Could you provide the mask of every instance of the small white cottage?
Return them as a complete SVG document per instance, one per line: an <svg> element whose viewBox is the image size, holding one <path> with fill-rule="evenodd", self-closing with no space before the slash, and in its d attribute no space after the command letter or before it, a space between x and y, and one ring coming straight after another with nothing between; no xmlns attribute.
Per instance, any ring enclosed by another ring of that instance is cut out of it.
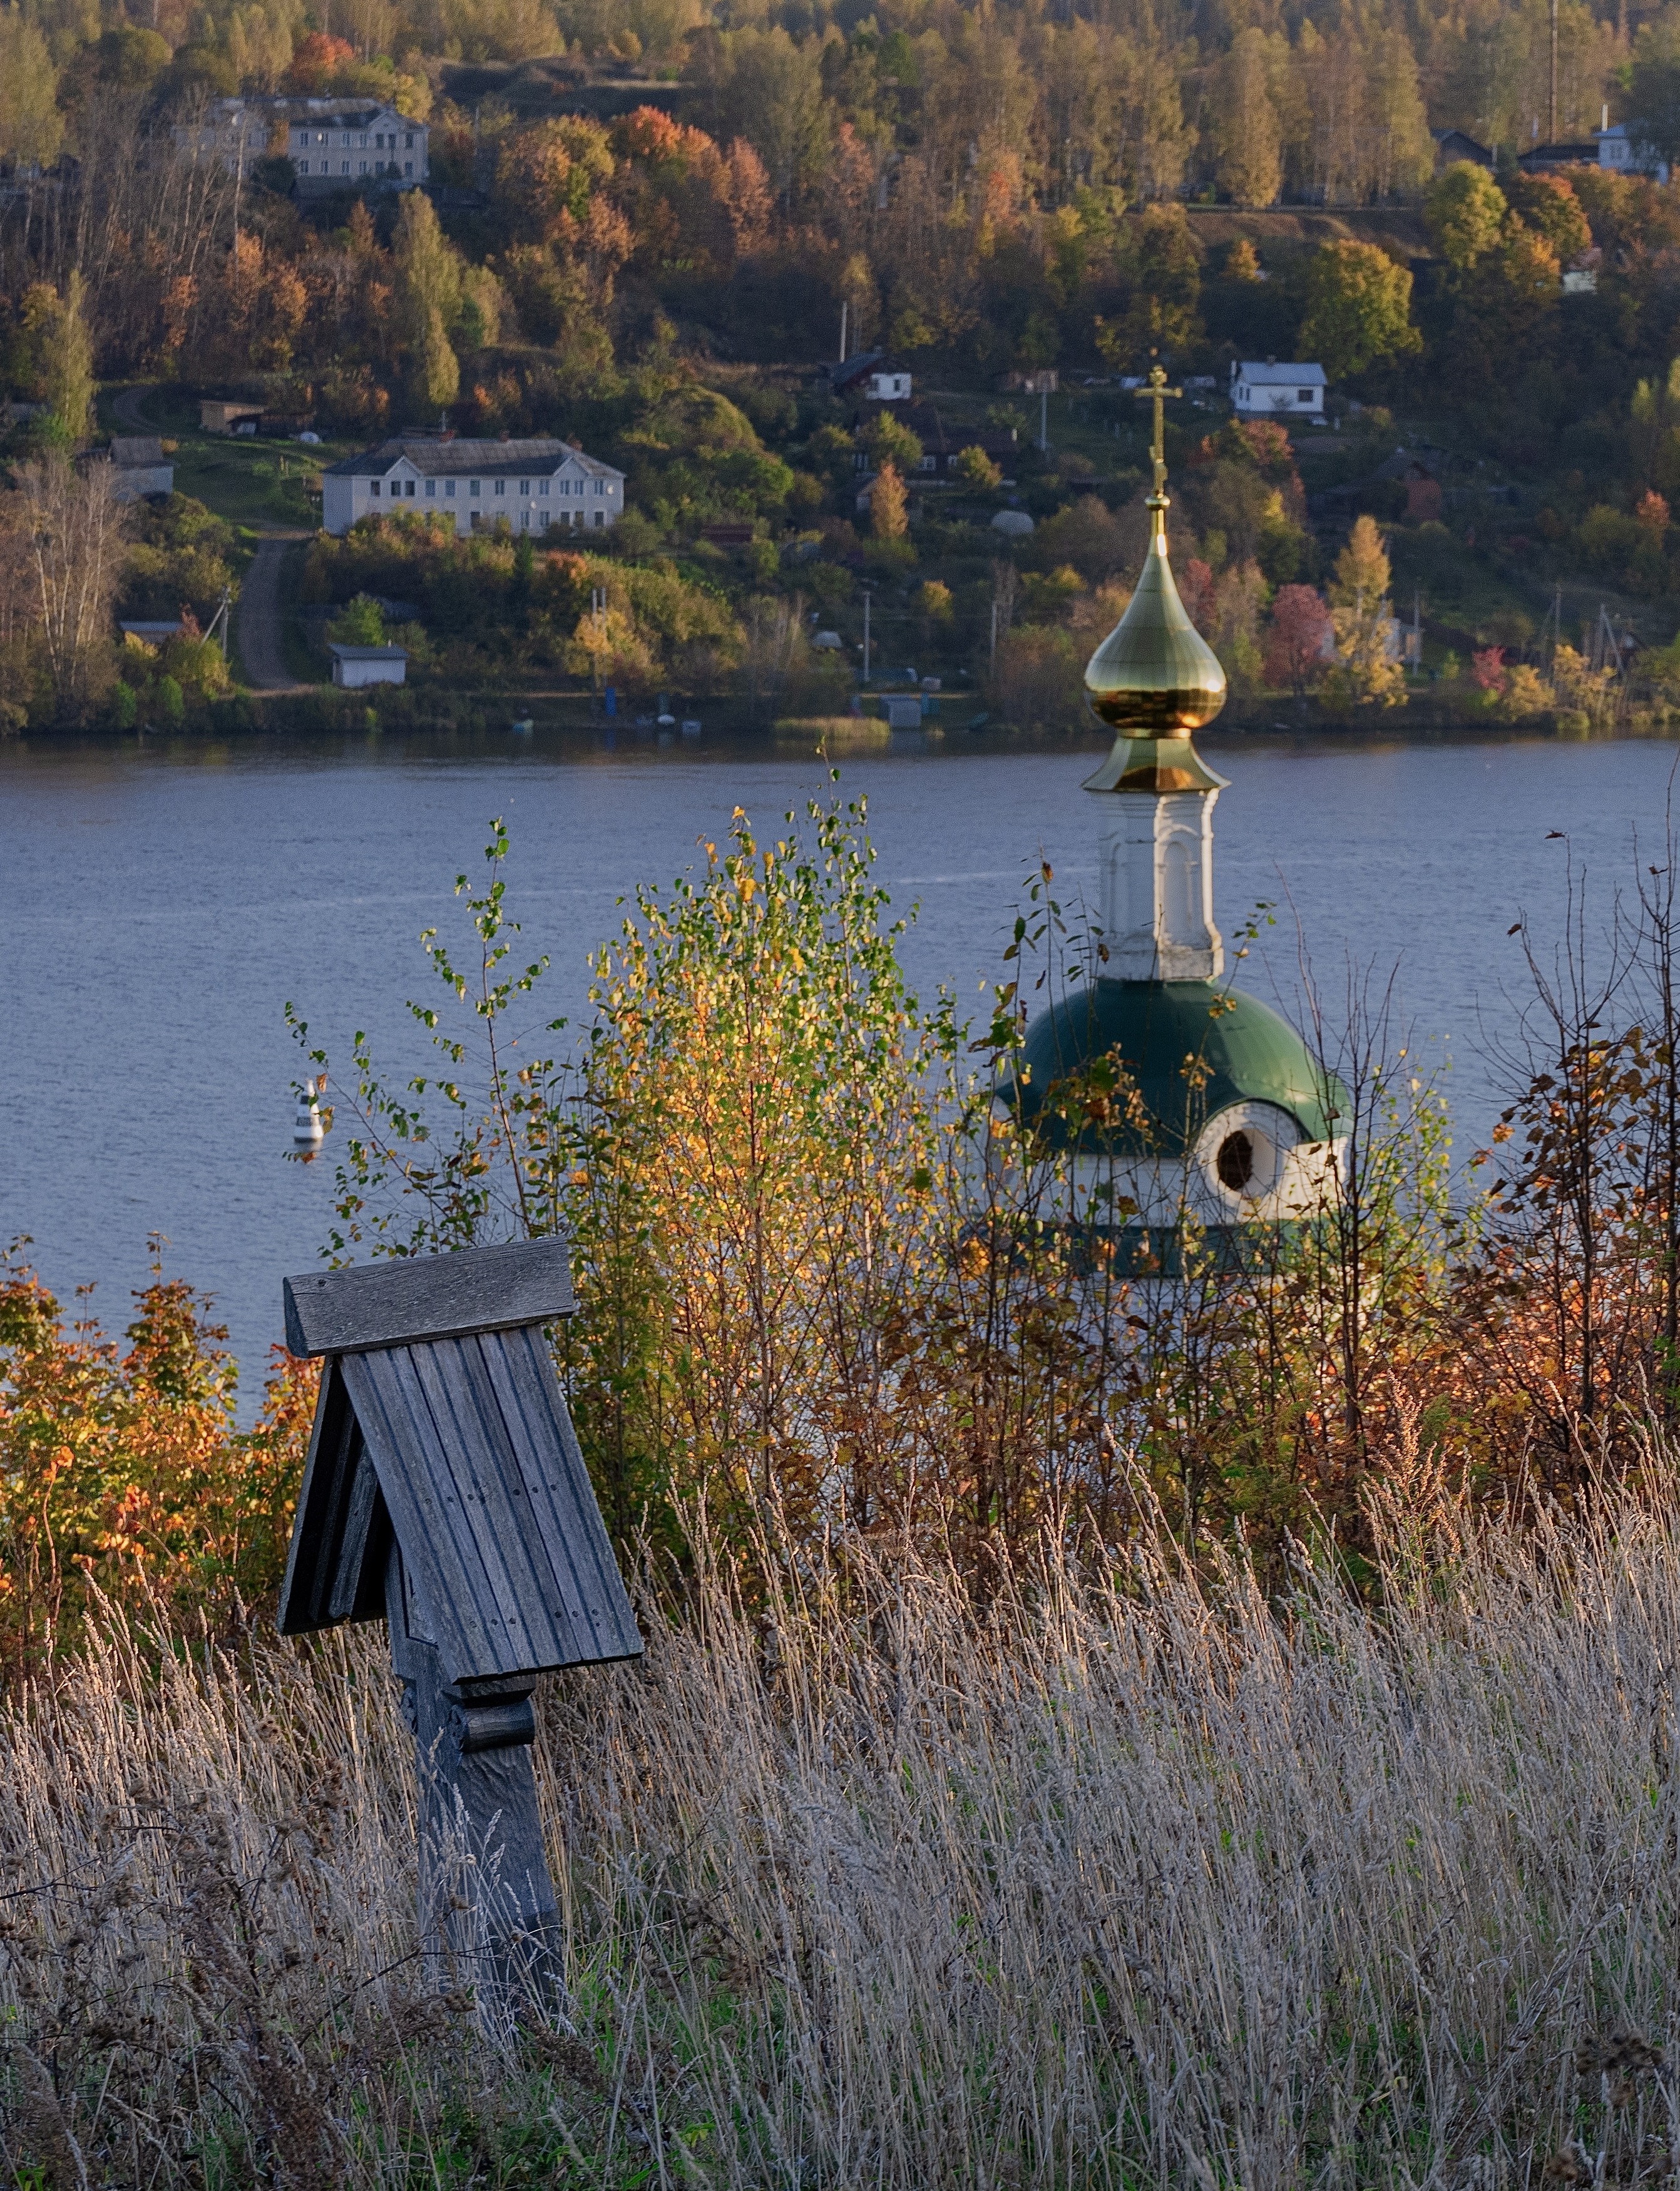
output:
<svg viewBox="0 0 1680 2191"><path fill-rule="evenodd" d="M458 535L493 526L503 518L516 533L604 529L616 524L624 508L624 475L564 441L551 438L511 440L405 434L327 468L323 474L323 527L329 534L342 535L358 520L407 509L448 515Z"/></svg>
<svg viewBox="0 0 1680 2191"><path fill-rule="evenodd" d="M408 653L401 646L362 645L331 642L333 685L352 690L381 684L404 685Z"/></svg>
<svg viewBox="0 0 1680 2191"><path fill-rule="evenodd" d="M1322 418L1327 384L1324 367L1316 363L1267 361L1234 361L1231 367L1230 391L1233 407L1239 416Z"/></svg>

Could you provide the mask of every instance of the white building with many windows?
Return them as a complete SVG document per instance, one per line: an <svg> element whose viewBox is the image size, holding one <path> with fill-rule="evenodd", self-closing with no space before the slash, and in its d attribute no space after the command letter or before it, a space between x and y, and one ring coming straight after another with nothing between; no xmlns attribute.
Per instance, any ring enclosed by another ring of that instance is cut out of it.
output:
<svg viewBox="0 0 1680 2191"><path fill-rule="evenodd" d="M319 195L331 191L413 188L427 181L429 170L429 127L367 98L252 97L219 99L203 123L178 127L174 133L177 143L200 156L218 157L229 173L246 173L262 157L277 156L291 159L301 195Z"/></svg>
<svg viewBox="0 0 1680 2191"><path fill-rule="evenodd" d="M567 443L555 439L498 440L406 434L333 465L323 473L323 529L340 536L360 519L404 510L444 511L453 518L458 534L490 527L504 518L515 533L607 529L617 522L624 508L624 475Z"/></svg>
<svg viewBox="0 0 1680 2191"><path fill-rule="evenodd" d="M367 185L401 189L413 187L428 179L428 126L400 115L394 107L358 100L313 99L286 101L284 154L293 161L301 196Z"/></svg>

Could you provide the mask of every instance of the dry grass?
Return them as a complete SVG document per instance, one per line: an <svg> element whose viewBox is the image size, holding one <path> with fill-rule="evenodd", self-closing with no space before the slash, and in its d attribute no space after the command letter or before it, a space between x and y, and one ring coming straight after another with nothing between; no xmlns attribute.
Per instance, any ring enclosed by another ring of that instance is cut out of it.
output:
<svg viewBox="0 0 1680 2191"><path fill-rule="evenodd" d="M1680 1523L1626 1509L1595 1523L1435 1545L1427 1564L1392 1545L1387 1611L1370 1617L1311 1577L1281 1615L1233 1573L1199 1585L1159 1557L1095 1587L1041 1572L980 1615L938 1571L862 1555L787 1593L772 1621L744 1616L714 1583L681 1630L657 1628L644 1665L553 1682L540 1761L568 1926L575 2028L499 2049L476 2034L462 1995L428 1990L413 1951L410 1773L377 1634L305 1655L254 1644L243 1670L202 1645L155 1676L122 1636L9 1715L0 1818L4 1869L4 2149L24 2184L708 2183L746 2186L1454 2186L1659 2180L1679 2145L1664 2046L1674 2000Z"/></svg>

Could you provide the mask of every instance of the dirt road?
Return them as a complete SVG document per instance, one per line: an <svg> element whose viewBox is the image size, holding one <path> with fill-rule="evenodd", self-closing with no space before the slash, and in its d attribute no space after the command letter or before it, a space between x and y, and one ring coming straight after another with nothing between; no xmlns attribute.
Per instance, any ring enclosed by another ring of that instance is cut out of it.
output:
<svg viewBox="0 0 1680 2191"><path fill-rule="evenodd" d="M145 401L152 390L148 385L141 384L122 389L113 400L112 410L117 424L125 433L142 435L155 433L157 430L144 414Z"/></svg>
<svg viewBox="0 0 1680 2191"><path fill-rule="evenodd" d="M236 617L237 646L252 690L258 692L288 692L309 689L290 675L286 666L282 638L282 572L284 558L291 544L310 537L305 530L265 526L254 557L243 578Z"/></svg>
<svg viewBox="0 0 1680 2191"><path fill-rule="evenodd" d="M238 649L251 688L257 692L288 692L310 689L291 676L286 667L282 635L282 573L286 552L293 543L310 538L307 531L261 524L258 528L262 538L243 581L234 620ZM122 389L113 400L112 411L117 424L126 433L145 435L158 430L144 410L152 387L140 384Z"/></svg>

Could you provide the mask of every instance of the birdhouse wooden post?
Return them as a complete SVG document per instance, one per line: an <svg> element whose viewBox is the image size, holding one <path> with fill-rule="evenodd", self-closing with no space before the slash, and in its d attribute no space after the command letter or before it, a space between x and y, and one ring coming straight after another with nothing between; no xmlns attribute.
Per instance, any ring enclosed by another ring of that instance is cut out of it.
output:
<svg viewBox="0 0 1680 2191"><path fill-rule="evenodd" d="M543 1325L575 1311L566 1243L552 1238L386 1262L284 1281L287 1341L293 1353L327 1357L279 1609L280 1631L294 1636L384 1615L416 1746L419 1783L419 1917L422 1940L436 1966L453 1964L491 2015L558 2005L560 1981L556 1904L543 1847L531 1752L536 1676L552 1669L635 1657L642 1647L543 1334Z"/></svg>

